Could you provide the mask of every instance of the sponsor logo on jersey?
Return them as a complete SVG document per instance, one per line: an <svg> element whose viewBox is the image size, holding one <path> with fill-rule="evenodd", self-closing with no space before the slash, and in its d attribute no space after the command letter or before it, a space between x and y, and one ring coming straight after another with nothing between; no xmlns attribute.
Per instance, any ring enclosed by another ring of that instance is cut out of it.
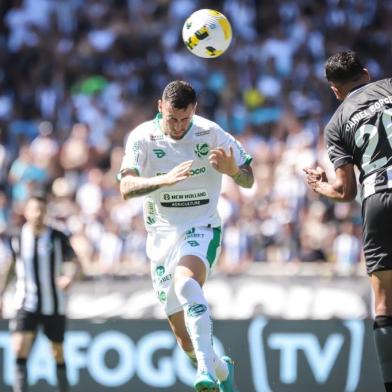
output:
<svg viewBox="0 0 392 392"><path fill-rule="evenodd" d="M194 240L191 240L187 241L188 244L193 247L199 246L200 244L198 241Z"/></svg>
<svg viewBox="0 0 392 392"><path fill-rule="evenodd" d="M148 200L145 205L145 207L146 223L149 225L153 225L155 222L156 224L156 213L154 201Z"/></svg>
<svg viewBox="0 0 392 392"><path fill-rule="evenodd" d="M203 158L205 157L209 154L210 148L208 144L206 143L200 143L196 145L194 152L199 158Z"/></svg>
<svg viewBox="0 0 392 392"><path fill-rule="evenodd" d="M205 174L206 170L206 167L204 166L202 167L201 167L193 169L190 170L190 176L200 175ZM167 174L166 172L158 172L157 171L156 176L159 176Z"/></svg>
<svg viewBox="0 0 392 392"><path fill-rule="evenodd" d="M162 277L165 272L165 267L163 266L157 266L155 271L157 276Z"/></svg>
<svg viewBox="0 0 392 392"><path fill-rule="evenodd" d="M162 149L153 149L153 151L157 158L163 158L166 154L164 150Z"/></svg>
<svg viewBox="0 0 392 392"><path fill-rule="evenodd" d="M186 239L193 238L203 238L204 236L204 234L198 233L196 233L196 229L194 228L189 229L191 230L186 231L185 235Z"/></svg>
<svg viewBox="0 0 392 392"><path fill-rule="evenodd" d="M235 141L235 143L239 151L240 155L240 157L244 160L248 159L247 158L247 154L241 145L238 141Z"/></svg>
<svg viewBox="0 0 392 392"><path fill-rule="evenodd" d="M159 293L158 291L158 298L160 302L164 304L166 302L167 296L165 292L164 291L160 291Z"/></svg>
<svg viewBox="0 0 392 392"><path fill-rule="evenodd" d="M156 219L154 217L150 216L149 215L146 219L146 221L148 225L153 225L156 221Z"/></svg>
<svg viewBox="0 0 392 392"><path fill-rule="evenodd" d="M164 276L160 279L159 280L159 284L161 285L166 282L169 282L172 278L172 274L167 274L169 275Z"/></svg>
<svg viewBox="0 0 392 392"><path fill-rule="evenodd" d="M202 136L210 134L210 130L205 130L201 131L195 132L195 136Z"/></svg>
<svg viewBox="0 0 392 392"><path fill-rule="evenodd" d="M160 135L150 135L150 141L160 141L164 140L164 135L162 134L158 134Z"/></svg>
<svg viewBox="0 0 392 392"><path fill-rule="evenodd" d="M135 141L132 146L133 159L135 163L136 161L137 163L140 154L141 146L141 142L139 141Z"/></svg>
<svg viewBox="0 0 392 392"><path fill-rule="evenodd" d="M196 190L179 191L167 192L162 192L160 195L160 201L162 206L167 207L188 207L204 205L209 203L209 197L207 191L203 189Z"/></svg>

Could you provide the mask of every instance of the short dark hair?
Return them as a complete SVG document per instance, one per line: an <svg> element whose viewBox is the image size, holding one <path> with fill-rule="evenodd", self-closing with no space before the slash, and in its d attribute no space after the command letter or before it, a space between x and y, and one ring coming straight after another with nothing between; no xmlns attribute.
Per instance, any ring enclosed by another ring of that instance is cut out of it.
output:
<svg viewBox="0 0 392 392"><path fill-rule="evenodd" d="M328 81L333 83L340 84L344 84L348 82L352 82L358 80L363 75L364 69L360 60L357 54L353 51L343 51L335 54L328 58L325 64L325 74Z"/></svg>
<svg viewBox="0 0 392 392"><path fill-rule="evenodd" d="M192 86L188 82L176 80L169 83L165 88L162 95L162 100L170 102L173 107L179 109L183 109L188 108L189 104L196 105L196 93Z"/></svg>

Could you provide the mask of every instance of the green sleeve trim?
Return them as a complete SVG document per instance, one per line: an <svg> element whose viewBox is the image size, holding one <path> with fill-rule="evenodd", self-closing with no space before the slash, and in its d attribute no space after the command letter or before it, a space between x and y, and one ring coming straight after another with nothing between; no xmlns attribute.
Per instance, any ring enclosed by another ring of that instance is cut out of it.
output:
<svg viewBox="0 0 392 392"><path fill-rule="evenodd" d="M244 163L246 165L248 165L253 161L253 157L249 155L247 155L247 156Z"/></svg>

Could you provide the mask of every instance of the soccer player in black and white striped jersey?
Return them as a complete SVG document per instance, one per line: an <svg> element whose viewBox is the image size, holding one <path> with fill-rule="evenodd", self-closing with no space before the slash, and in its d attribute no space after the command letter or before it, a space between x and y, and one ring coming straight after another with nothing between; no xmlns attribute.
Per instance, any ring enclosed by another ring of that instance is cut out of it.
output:
<svg viewBox="0 0 392 392"><path fill-rule="evenodd" d="M14 382L14 392L27 392L27 375L26 364L38 327L42 327L45 334L51 342L52 350L57 367L57 373L59 392L69 391L63 352L63 347L66 319L65 315L66 291L80 270L80 265L70 244L68 236L62 232L47 224L45 220L47 205L45 195L41 193L35 193L27 200L24 212L26 222L22 227L20 233L11 237L10 243L13 256L7 272L3 278L4 282L0 285L0 313L2 309L2 297L15 272L16 276L16 293L15 297L17 313L15 317L10 323L12 347L16 358L16 368ZM73 262L72 268L65 268L64 262Z"/></svg>
<svg viewBox="0 0 392 392"><path fill-rule="evenodd" d="M325 73L336 98L342 102L325 128L325 136L329 158L334 165L336 177L333 181L329 182L324 170L320 167L304 169L309 186L316 192L335 201L351 201L356 197L357 185L354 166L358 168L360 173L359 178L361 189L363 224L363 243L367 272L369 274L375 300L375 311L374 334L377 351L386 391L392 392L392 243L391 239L392 221L392 78L370 82L370 76L367 69L363 67L356 53L351 51L344 51L332 55L325 64Z"/></svg>

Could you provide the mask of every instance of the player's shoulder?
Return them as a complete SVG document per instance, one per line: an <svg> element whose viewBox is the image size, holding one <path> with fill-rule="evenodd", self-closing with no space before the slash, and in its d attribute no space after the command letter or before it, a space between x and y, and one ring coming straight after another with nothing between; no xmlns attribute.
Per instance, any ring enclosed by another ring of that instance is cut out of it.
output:
<svg viewBox="0 0 392 392"><path fill-rule="evenodd" d="M343 118L344 108L344 103L343 101L335 111L327 123L324 128L324 133L326 137L330 136L334 134L336 134L334 135L341 133L338 131L342 128L341 127L344 122Z"/></svg>
<svg viewBox="0 0 392 392"><path fill-rule="evenodd" d="M142 123L137 126L129 132L128 136L128 140L132 139L133 140L150 140L151 133L152 134L157 133L157 128L154 120L150 120Z"/></svg>
<svg viewBox="0 0 392 392"><path fill-rule="evenodd" d="M215 122L199 115L194 115L192 121L196 131L200 130L204 130L212 132L218 132L222 131L222 128Z"/></svg>
<svg viewBox="0 0 392 392"><path fill-rule="evenodd" d="M64 223L63 223L59 221L52 221L49 226L49 229L52 231L53 235L54 238L58 237L59 238L68 238L72 235L71 234L69 230Z"/></svg>
<svg viewBox="0 0 392 392"><path fill-rule="evenodd" d="M215 138L227 133L227 132L223 130L221 126L215 122L204 117L198 115L194 115L192 120L193 124L193 133L195 138L200 137L207 138L205 137Z"/></svg>
<svg viewBox="0 0 392 392"><path fill-rule="evenodd" d="M392 78L386 78L384 79L376 80L376 81L368 83L364 89L365 91L369 89L370 90L380 87L382 87L388 89L392 94Z"/></svg>

